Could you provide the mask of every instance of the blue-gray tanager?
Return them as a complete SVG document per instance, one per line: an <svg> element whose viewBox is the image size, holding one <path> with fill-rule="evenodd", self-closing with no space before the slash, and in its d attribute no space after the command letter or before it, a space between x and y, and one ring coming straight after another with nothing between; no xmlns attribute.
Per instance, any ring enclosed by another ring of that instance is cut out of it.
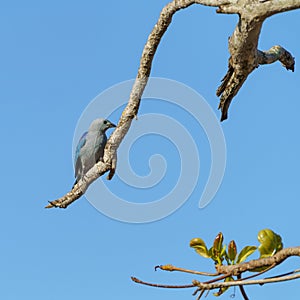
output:
<svg viewBox="0 0 300 300"><path fill-rule="evenodd" d="M76 180L73 186L94 166L98 161L102 160L105 146L107 141L107 138L105 133L107 129L112 128L117 126L108 120L100 118L93 121L90 126L87 132L83 134L78 143L76 149L74 162L75 166L75 176Z"/></svg>

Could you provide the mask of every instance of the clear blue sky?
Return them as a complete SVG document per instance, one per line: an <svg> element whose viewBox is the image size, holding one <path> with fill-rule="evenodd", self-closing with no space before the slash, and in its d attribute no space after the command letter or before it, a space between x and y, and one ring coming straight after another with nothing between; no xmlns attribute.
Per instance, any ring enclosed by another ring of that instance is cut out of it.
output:
<svg viewBox="0 0 300 300"><path fill-rule="evenodd" d="M295 73L288 72L277 63L259 68L251 75L233 102L228 120L222 124L227 144L227 167L222 185L213 201L203 209L198 208L199 195L208 175L209 149L203 133L199 133L199 144L203 140L203 152L200 185L185 204L173 214L162 220L146 224L129 224L113 220L99 213L84 197L65 210L44 210L46 203L64 194L73 184L72 142L76 124L85 107L101 92L113 85L136 76L140 55L148 35L166 1L151 0L145 1L4 1L0 4L1 60L0 68L2 117L0 121L2 139L1 156L2 175L1 180L1 243L0 298L5 300L120 299L193 299L191 290L165 290L136 285L129 280L132 275L151 282L178 284L190 283L194 276L173 273L153 272L154 265L171 263L177 266L212 272L212 265L189 248L189 239L200 236L210 244L219 230L225 234L226 243L235 238L240 250L246 244L257 245L256 235L260 229L268 227L282 235L285 247L300 245L298 232L300 148L299 135L299 73L297 63ZM227 41L237 21L236 15L216 15L215 9L196 5L177 14L158 49L153 65L152 76L170 78L187 84L205 97L219 118L218 102L214 92L226 71L228 58ZM274 16L265 22L259 44L260 49L267 49L273 45L280 44L290 50L298 61L300 56L299 25L299 11ZM247 288L250 299L298 299L298 281L281 284ZM147 162L151 148L149 141L145 148L140 142L133 164L147 173ZM299 267L295 258L283 264L279 271L288 271ZM137 196L131 191L124 196L138 202ZM171 156L170 165L177 166L176 157ZM147 189L144 194L138 193L139 198L147 199ZM221 297L227 299L233 293L233 289ZM147 105L142 105L141 110L147 113ZM237 289L235 299L242 299ZM118 116L114 114L112 121L117 122Z"/></svg>

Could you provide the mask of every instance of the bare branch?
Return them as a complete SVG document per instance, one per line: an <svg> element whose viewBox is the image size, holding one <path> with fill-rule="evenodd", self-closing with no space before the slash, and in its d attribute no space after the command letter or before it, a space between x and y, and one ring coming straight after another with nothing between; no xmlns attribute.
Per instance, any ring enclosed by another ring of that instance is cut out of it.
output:
<svg viewBox="0 0 300 300"><path fill-rule="evenodd" d="M137 283L149 286L161 288L177 288L175 289L182 288L192 288L196 286L195 284L181 285L170 285L158 284L146 282L142 281L135 277L131 277L132 281L136 282Z"/></svg>
<svg viewBox="0 0 300 300"><path fill-rule="evenodd" d="M242 273L248 271L252 271L259 268L264 267L268 267L281 264L283 261L289 257L294 256L300 256L300 246L296 247L286 248L281 250L274 255L269 257L252 260L248 262L244 262L239 264L226 266L227 265L216 265L217 272L221 274L225 274L233 276L237 276Z"/></svg>
<svg viewBox="0 0 300 300"><path fill-rule="evenodd" d="M49 203L46 208L58 207L65 208L83 195L91 183L108 171L110 171L107 179L111 179L114 173L113 168L113 160L116 159L116 153L119 146L129 129L133 118L137 115L141 98L149 77L154 56L161 39L171 22L173 16L176 12L193 4L197 3L212 6L216 6L229 1L207 0L200 1L190 0L174 0L165 6L162 10L159 18L148 38L143 50L136 79L131 91L128 103L123 112L116 128L110 137L106 145L104 153L103 162L99 162L92 168L87 173L84 180L79 180L72 190L62 197Z"/></svg>
<svg viewBox="0 0 300 300"><path fill-rule="evenodd" d="M216 276L220 274L216 273L213 273L203 272L192 270L187 269L183 268L176 267L172 265L160 265L155 267L155 270L159 269L158 268L165 271L169 271L171 272L176 271L188 273L197 275L208 276Z"/></svg>
<svg viewBox="0 0 300 300"><path fill-rule="evenodd" d="M269 11L269 16L275 14L284 12L300 8L300 5L299 0L275 0L269 1L271 0L265 2L264 5L264 10Z"/></svg>
<svg viewBox="0 0 300 300"><path fill-rule="evenodd" d="M294 72L294 68L295 62L294 57L286 50L282 47L278 45L271 47L270 49L266 51L262 51L258 50L258 62L260 65L265 64L270 64L276 62L278 59L284 67L288 70L292 70L292 72Z"/></svg>
<svg viewBox="0 0 300 300"><path fill-rule="evenodd" d="M136 283L154 287L161 288L165 288L178 289L198 287L194 294L195 295L201 291L201 296L205 290L219 289L219 288L236 286L253 285L258 285L256 284L263 285L269 283L273 283L294 280L300 278L300 274L295 274L296 270L293 275L281 276L277 276L268 278L253 280L238 280L218 282L202 282L195 280L192 281L192 284L180 285L171 285L151 283L143 281L135 277L131 277L132 281L136 282Z"/></svg>
<svg viewBox="0 0 300 300"><path fill-rule="evenodd" d="M200 282L195 280L193 282L194 285L199 287L199 290L206 290L217 289L223 287L241 286L246 285L258 285L256 284L263 285L269 283L274 283L293 280L298 279L300 278L300 274L296 274L292 275L279 277L274 277L262 279L243 281L244 280L239 280L223 282L209 283L210 284Z"/></svg>
<svg viewBox="0 0 300 300"><path fill-rule="evenodd" d="M132 120L138 113L141 98L149 77L151 71L152 61L162 37L166 31L172 20L173 15L178 11L186 8L194 4L218 7L217 13L234 13L239 14L239 22L233 34L229 40L229 49L231 56L229 60L229 64L228 71L217 91L217 95L220 96L220 103L219 107L222 112L221 121L226 119L229 106L233 98L237 93L251 72L260 64L271 63L279 59L287 69L294 70L294 60L291 54L282 48L285 52L278 51L278 46L273 47L272 53L262 52L257 49L258 39L263 22L268 16L285 11L300 8L300 0L274 0L270 1L254 0L174 0L163 8L158 20L148 38L143 50L138 71L135 82L132 88L128 103L121 116L118 125L107 142L104 153L103 162L99 162L86 174L85 178L79 181L72 190L62 197L49 203L46 208L56 207L65 208L83 195L91 183L105 173L109 171L108 179L112 178L115 171L117 150L129 129L131 125Z"/></svg>
<svg viewBox="0 0 300 300"><path fill-rule="evenodd" d="M263 268L263 270L254 274L243 278L242 280L247 280L261 275L269 271L275 267L276 267L276 264L274 264L266 268ZM286 275L288 274L283 274Z"/></svg>
<svg viewBox="0 0 300 300"><path fill-rule="evenodd" d="M229 64L227 73L223 79L221 84L216 93L220 98L220 102L219 107L222 112L221 121L227 119L228 115L228 109L232 100L240 89L250 73L261 64L271 63L279 59L279 53L282 52L281 58L284 62L281 61L288 70L294 70L294 59L291 54L281 47L276 46L271 48L273 59L263 59L263 52L257 49L258 41L262 25L265 19L270 16L285 11L300 8L300 1L292 0L280 0L264 1L242 0L235 3L223 6L217 11L220 13L235 13L239 14L239 21L232 36L229 38L229 51L231 55L229 59ZM271 53L265 53L265 58L270 57ZM283 59L286 54L287 57Z"/></svg>
<svg viewBox="0 0 300 300"><path fill-rule="evenodd" d="M243 286L244 285L240 285L239 288L242 295L244 299L245 300L249 300L249 299ZM242 279L241 274L237 276L237 279L240 280Z"/></svg>
<svg viewBox="0 0 300 300"><path fill-rule="evenodd" d="M214 276L214 278L204 282L201 282L193 279L192 284L184 285L170 285L151 283L142 281L134 277L131 278L134 282L150 286L162 288L185 288L198 287L192 295L197 295L199 292L197 299L201 298L205 291L216 289L232 287L233 286L239 286L243 297L245 300L249 299L243 287L245 285L263 285L263 284L294 280L300 278L300 269L295 270L287 273L261 279L253 280L253 277L261 275L274 267L279 265L286 259L291 256L300 256L300 246L297 247L284 248L272 256L249 261L234 265L216 265L216 269L218 273L214 274L199 272L181 268L178 268L171 265L155 266L155 271L157 268L168 271L179 271L199 275ZM242 279L242 273L246 272L249 271L257 272L254 275L246 277ZM238 280L232 280L235 275ZM230 276L230 280L225 280ZM262 271L256 271L260 269Z"/></svg>

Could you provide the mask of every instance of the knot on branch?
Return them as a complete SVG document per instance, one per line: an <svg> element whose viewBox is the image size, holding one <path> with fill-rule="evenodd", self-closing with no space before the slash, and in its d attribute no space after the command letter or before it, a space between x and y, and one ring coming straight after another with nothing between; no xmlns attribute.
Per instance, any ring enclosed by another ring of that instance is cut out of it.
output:
<svg viewBox="0 0 300 300"><path fill-rule="evenodd" d="M273 63L279 60L285 68L294 72L295 60L291 53L281 46L277 45L272 47L266 51L261 51L257 49L256 51L247 53L247 51L243 48L240 49L231 45L231 56L229 60L228 70L215 94L220 98L219 110L220 108L222 113L221 117L221 121L228 119L228 110L232 100L244 83L250 73L260 65ZM237 40L231 38L231 42Z"/></svg>
<svg viewBox="0 0 300 300"><path fill-rule="evenodd" d="M258 50L258 62L260 65L265 64L270 64L276 62L278 59L284 67L288 70L290 70L294 73L295 60L291 53L281 46L277 45L275 45L268 50L266 51L262 51Z"/></svg>

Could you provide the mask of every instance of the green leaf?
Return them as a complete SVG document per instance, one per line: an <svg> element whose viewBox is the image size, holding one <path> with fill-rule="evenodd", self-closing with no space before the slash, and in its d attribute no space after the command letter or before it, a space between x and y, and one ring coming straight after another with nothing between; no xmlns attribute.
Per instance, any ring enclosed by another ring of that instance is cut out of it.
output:
<svg viewBox="0 0 300 300"><path fill-rule="evenodd" d="M213 247L212 247L208 250L208 254L210 258L211 257L212 259L213 255Z"/></svg>
<svg viewBox="0 0 300 300"><path fill-rule="evenodd" d="M223 247L223 240L224 238L222 233L220 232L216 237L213 244L213 248L216 249L214 250L220 253Z"/></svg>
<svg viewBox="0 0 300 300"><path fill-rule="evenodd" d="M230 241L230 242L228 246L228 258L233 262L235 260L237 253L237 248L234 240Z"/></svg>
<svg viewBox="0 0 300 300"><path fill-rule="evenodd" d="M208 250L204 241L200 238L195 238L190 241L190 247L194 248L197 253L202 256L206 258L210 258L210 256Z"/></svg>
<svg viewBox="0 0 300 300"><path fill-rule="evenodd" d="M226 245L224 245L220 253L220 257L223 259L224 256L226 256Z"/></svg>
<svg viewBox="0 0 300 300"><path fill-rule="evenodd" d="M220 258L220 253L217 251L216 250L214 247L212 247L208 250L208 254L211 259L213 259L216 264L220 264L220 265L222 264L222 260Z"/></svg>
<svg viewBox="0 0 300 300"><path fill-rule="evenodd" d="M224 249L223 242L223 234L220 232L216 237L213 244L212 249L209 250L210 254L211 252L211 257L217 264L221 265L224 258L223 256L225 255L226 249L226 245Z"/></svg>
<svg viewBox="0 0 300 300"><path fill-rule="evenodd" d="M258 248L260 252L260 258L268 257L273 255L283 248L283 245L282 241L281 236L269 229L262 229L258 234L258 240L261 244Z"/></svg>
<svg viewBox="0 0 300 300"><path fill-rule="evenodd" d="M236 262L237 264L242 262L246 260L246 258L252 254L257 248L256 246L245 246L241 251L239 254Z"/></svg>

